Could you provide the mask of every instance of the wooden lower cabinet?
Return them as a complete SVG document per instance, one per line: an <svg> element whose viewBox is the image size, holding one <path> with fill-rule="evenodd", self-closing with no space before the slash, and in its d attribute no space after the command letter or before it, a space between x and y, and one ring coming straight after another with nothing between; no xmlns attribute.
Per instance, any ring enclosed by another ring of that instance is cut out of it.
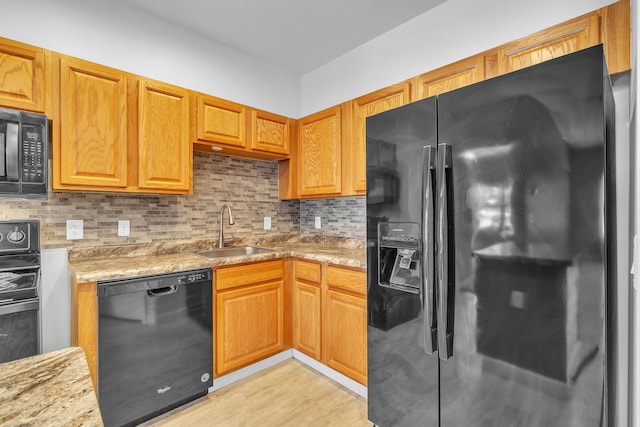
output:
<svg viewBox="0 0 640 427"><path fill-rule="evenodd" d="M92 282L78 283L72 279L71 288L71 311L70 315L71 325L71 345L80 347L84 350L94 388L97 390L98 323L97 290L97 282Z"/></svg>
<svg viewBox="0 0 640 427"><path fill-rule="evenodd" d="M364 385L367 385L367 329L366 314L367 310L366 295L366 272L359 270L344 269L340 267L329 265L327 269L327 284L324 327L324 359L326 365L340 372Z"/></svg>
<svg viewBox="0 0 640 427"><path fill-rule="evenodd" d="M293 347L298 350L321 362L322 355L321 350L322 329L321 304L322 300L321 277L321 265L317 263L305 261L295 261L295 271L293 289Z"/></svg>
<svg viewBox="0 0 640 427"><path fill-rule="evenodd" d="M367 346L366 299L328 289L327 294L327 318L325 323L326 337L326 365L339 371L363 384L367 385L367 365L366 350Z"/></svg>
<svg viewBox="0 0 640 427"><path fill-rule="evenodd" d="M217 268L215 275L215 339L214 370L216 376L223 375L277 353L285 349L284 317L285 313L285 294L283 260L248 264L242 268L235 266ZM227 269L234 269L234 287L229 287L225 280ZM280 270L279 279L273 279L271 274L276 269ZM261 277L261 270L268 273Z"/></svg>

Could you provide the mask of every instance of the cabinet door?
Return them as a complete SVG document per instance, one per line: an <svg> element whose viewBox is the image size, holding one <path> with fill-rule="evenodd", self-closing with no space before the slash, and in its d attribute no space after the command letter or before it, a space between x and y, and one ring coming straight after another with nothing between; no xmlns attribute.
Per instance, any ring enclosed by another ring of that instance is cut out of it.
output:
<svg viewBox="0 0 640 427"><path fill-rule="evenodd" d="M330 367L365 385L367 384L367 349L366 298L359 297L329 289L326 294L326 313L325 332L326 364Z"/></svg>
<svg viewBox="0 0 640 427"><path fill-rule="evenodd" d="M236 147L246 147L247 143L248 131L250 116L248 108L242 105L211 96L197 95L197 140L202 141L221 143Z"/></svg>
<svg viewBox="0 0 640 427"><path fill-rule="evenodd" d="M127 182L127 79L124 72L74 58L60 56L60 110L61 114L60 141L56 144L54 156L54 167L59 167L60 184L93 187L125 187ZM58 187L54 179L54 188Z"/></svg>
<svg viewBox="0 0 640 427"><path fill-rule="evenodd" d="M140 81L138 105L138 166L139 188L153 190L165 190L178 193L186 193L191 190L192 172L192 151L189 136L189 105L188 90L181 88L145 79Z"/></svg>
<svg viewBox="0 0 640 427"><path fill-rule="evenodd" d="M28 110L38 112L44 112L45 103L44 97L45 89L44 70L45 62L44 49L0 38L0 106L5 107Z"/></svg>
<svg viewBox="0 0 640 427"><path fill-rule="evenodd" d="M252 149L271 153L287 155L290 153L290 120L288 118L267 112L254 110L251 115L252 143Z"/></svg>
<svg viewBox="0 0 640 427"><path fill-rule="evenodd" d="M293 297L293 346L298 350L320 361L321 359L321 289L319 285L314 285L297 280L294 282Z"/></svg>
<svg viewBox="0 0 640 427"><path fill-rule="evenodd" d="M484 55L477 55L421 75L416 78L416 99L423 99L466 86L481 81L485 79L485 62Z"/></svg>
<svg viewBox="0 0 640 427"><path fill-rule="evenodd" d="M406 104L410 102L410 97L411 87L410 83L407 82L393 85L353 100L353 123L351 145L351 176L354 193L362 195L366 190L366 118L372 115L380 113Z"/></svg>
<svg viewBox="0 0 640 427"><path fill-rule="evenodd" d="M497 54L498 74L502 74L520 69L571 53L600 43L600 32L599 17L597 13L593 13L556 26L523 39L510 43L499 49Z"/></svg>
<svg viewBox="0 0 640 427"><path fill-rule="evenodd" d="M216 327L215 374L221 375L260 360L284 349L284 284L281 280L257 285L228 290L223 292L217 292L215 297Z"/></svg>
<svg viewBox="0 0 640 427"><path fill-rule="evenodd" d="M339 105L300 119L299 124L299 146L298 161L299 195L304 196L334 195L340 194L342 187L341 173L342 165L341 147L342 129L342 106Z"/></svg>

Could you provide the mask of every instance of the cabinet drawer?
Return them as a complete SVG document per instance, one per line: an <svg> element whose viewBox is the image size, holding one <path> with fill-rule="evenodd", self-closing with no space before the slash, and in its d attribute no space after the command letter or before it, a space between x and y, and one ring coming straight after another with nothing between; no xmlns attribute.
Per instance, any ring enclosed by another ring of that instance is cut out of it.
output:
<svg viewBox="0 0 640 427"><path fill-rule="evenodd" d="M296 260L295 265L295 276L297 279L301 279L317 283L321 282L321 267L319 263L303 261Z"/></svg>
<svg viewBox="0 0 640 427"><path fill-rule="evenodd" d="M362 295L366 295L366 273L365 271L342 268L331 265L327 267L327 284L329 287L342 289Z"/></svg>
<svg viewBox="0 0 640 427"><path fill-rule="evenodd" d="M279 260L247 264L236 265L228 267L220 267L215 270L215 289L220 290L263 282L271 280L281 280L283 277L283 262L280 258Z"/></svg>

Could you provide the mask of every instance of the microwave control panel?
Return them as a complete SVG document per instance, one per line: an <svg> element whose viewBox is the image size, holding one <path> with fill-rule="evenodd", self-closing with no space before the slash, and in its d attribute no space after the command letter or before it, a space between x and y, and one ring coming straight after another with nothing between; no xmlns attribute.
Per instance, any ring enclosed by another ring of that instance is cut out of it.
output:
<svg viewBox="0 0 640 427"><path fill-rule="evenodd" d="M22 181L29 183L44 183L46 171L44 165L47 160L45 153L43 137L43 126L28 124L23 123L22 128Z"/></svg>

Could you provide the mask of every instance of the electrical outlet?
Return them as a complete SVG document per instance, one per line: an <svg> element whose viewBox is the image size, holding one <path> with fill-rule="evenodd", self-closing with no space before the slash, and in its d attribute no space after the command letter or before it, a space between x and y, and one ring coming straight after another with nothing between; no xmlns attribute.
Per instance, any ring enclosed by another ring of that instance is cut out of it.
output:
<svg viewBox="0 0 640 427"><path fill-rule="evenodd" d="M264 219L264 230L270 230L271 228L271 217L267 216L265 216Z"/></svg>
<svg viewBox="0 0 640 427"><path fill-rule="evenodd" d="M315 219L315 228L317 229L321 229L321 218L320 216L316 216Z"/></svg>
<svg viewBox="0 0 640 427"><path fill-rule="evenodd" d="M118 236L123 237L129 236L130 234L130 221L128 220L119 220L118 223Z"/></svg>
<svg viewBox="0 0 640 427"><path fill-rule="evenodd" d="M83 220L67 220L66 222L67 240L78 240L83 239Z"/></svg>

